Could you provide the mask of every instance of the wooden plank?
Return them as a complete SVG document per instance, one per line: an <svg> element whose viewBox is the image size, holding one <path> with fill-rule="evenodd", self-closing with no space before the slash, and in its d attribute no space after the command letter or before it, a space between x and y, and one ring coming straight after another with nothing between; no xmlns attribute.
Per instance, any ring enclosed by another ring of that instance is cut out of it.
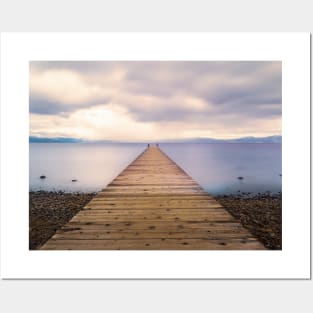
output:
<svg viewBox="0 0 313 313"><path fill-rule="evenodd" d="M126 202L127 204L132 202L137 203L150 203L154 204L155 202L160 203L166 203L170 204L175 203L179 203L184 204L182 203L203 204L216 204L217 202L212 197L204 196L184 196L186 195L178 196L174 195L152 196L148 197L143 195L134 197L115 197L117 196L112 197L103 195L96 195L91 201L90 203L101 202L106 203L104 202L121 203Z"/></svg>
<svg viewBox="0 0 313 313"><path fill-rule="evenodd" d="M94 210L111 210L109 209L116 210L135 210L133 209L142 210L146 210L147 212L150 210L162 210L166 211L177 210L183 210L181 211L176 211L177 213L181 213L185 210L190 210L194 212L197 210L205 210L224 209L220 204L216 203L211 205L206 205L186 204L180 205L182 204L174 204L170 205L166 204L154 204L156 205L150 204L131 204L123 203L119 204L119 203L114 204L104 203L105 204L99 203L101 204L91 204L87 206L83 209L83 212L93 209Z"/></svg>
<svg viewBox="0 0 313 313"><path fill-rule="evenodd" d="M147 216L151 217L161 215L165 215L169 216L173 215L180 216L190 215L191 216L195 215L198 216L203 215L203 217L207 217L207 214L211 212L219 213L220 212L225 212L224 208L220 206L216 208L187 208L183 209L179 208L154 208L156 209L150 208L151 209L144 208L140 209L136 208L132 209L118 209L114 207L107 209L95 209L97 208L89 209L85 209L80 212L80 216L84 216L88 215L99 216L107 215L114 216Z"/></svg>
<svg viewBox="0 0 313 313"><path fill-rule="evenodd" d="M85 239L126 239L149 238L159 239L168 238L172 238L181 239L185 238L194 239L211 239L238 238L236 239L245 238L253 238L247 230L242 228L238 229L223 229L223 237L221 237L220 231L221 229L216 228L213 230L208 231L207 229L196 229L192 232L178 231L163 231L163 232L156 230L152 231L140 230L126 230L122 229L118 230L111 230L104 232L99 230L93 229L86 230L88 229L81 230L78 228L70 228L66 229L62 229L58 231L54 238L63 239L78 239L76 238Z"/></svg>
<svg viewBox="0 0 313 313"><path fill-rule="evenodd" d="M49 245L43 246L43 250L52 250L56 249L65 250L187 250L185 249L194 250L237 250L239 246L241 250L254 250L265 249L256 239L234 239L218 240L196 239L190 239L186 238L182 239L126 239L112 240L108 239L102 240L62 240L55 238L49 239Z"/></svg>
<svg viewBox="0 0 313 313"><path fill-rule="evenodd" d="M41 248L45 250L184 250L232 249L236 250L265 249L263 245L213 198L208 194L189 176L157 147L149 147L142 153L116 178L104 189L98 193L92 200Z"/></svg>
<svg viewBox="0 0 313 313"><path fill-rule="evenodd" d="M97 215L93 216L88 215L80 216L73 217L71 221L74 222L84 223L84 222L88 223L93 222L91 223L101 224L117 222L124 223L134 222L138 222L142 223L147 222L154 225L159 225L159 223L170 222L174 224L177 223L184 225L184 223L198 223L213 222L211 221L218 222L225 222L232 221L235 219L228 214L220 214L218 215L214 214L214 217L209 220L208 215L204 216L179 216L175 215L169 216L156 216L148 217L143 215L139 216L101 216Z"/></svg>
<svg viewBox="0 0 313 313"><path fill-rule="evenodd" d="M212 222L193 221L145 221L147 220L139 221L126 221L122 222L118 221L86 221L82 222L73 220L70 221L67 225L71 227L79 227L82 229L92 229L96 228L105 230L114 229L146 229L144 230L156 229L165 231L168 230L182 230L191 231L194 229L200 229L198 228L209 229L211 224L212 223L227 223L228 221L224 219L215 218ZM230 223L234 220L229 220ZM227 226L225 224L225 229Z"/></svg>

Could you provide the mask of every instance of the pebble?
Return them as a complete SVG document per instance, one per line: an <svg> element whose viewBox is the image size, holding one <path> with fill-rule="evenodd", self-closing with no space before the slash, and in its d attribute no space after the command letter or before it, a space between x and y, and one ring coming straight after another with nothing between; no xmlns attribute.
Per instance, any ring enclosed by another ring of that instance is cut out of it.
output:
<svg viewBox="0 0 313 313"><path fill-rule="evenodd" d="M30 249L37 249L53 236L55 232L65 224L89 202L95 194L93 193L68 193L61 191L51 192L41 191L29 192L29 221L30 219L29 246Z"/></svg>
<svg viewBox="0 0 313 313"><path fill-rule="evenodd" d="M248 195L244 193L233 195L225 195L215 197L235 218L239 219L242 224L265 245L269 249L281 250L282 244L281 236L282 224L282 196L281 192L274 194L265 192L267 193L259 193L255 195L250 194Z"/></svg>

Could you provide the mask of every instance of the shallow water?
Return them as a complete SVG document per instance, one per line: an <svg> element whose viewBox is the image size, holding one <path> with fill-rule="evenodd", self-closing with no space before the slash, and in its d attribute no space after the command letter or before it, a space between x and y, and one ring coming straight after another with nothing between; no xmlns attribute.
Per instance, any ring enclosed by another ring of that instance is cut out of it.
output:
<svg viewBox="0 0 313 313"><path fill-rule="evenodd" d="M234 194L238 192L247 192L256 193L269 191L274 193L280 192L282 188L282 176L281 178L282 168L281 144L229 144L161 144L163 151L176 162L205 189L212 194ZM240 181L238 177L244 177Z"/></svg>
<svg viewBox="0 0 313 313"><path fill-rule="evenodd" d="M239 191L256 193L269 191L275 193L281 191L281 144L160 144L161 149L201 185L206 190L212 194L231 194ZM135 157L145 149L146 144L94 144L86 143L82 144L72 143L30 143L30 190L56 190L90 192L100 190L113 180ZM45 175L47 179L40 179L40 175ZM76 178L76 182L71 181ZM239 180L240 175L243 179Z"/></svg>
<svg viewBox="0 0 313 313"><path fill-rule="evenodd" d="M29 173L30 183L30 190L54 190L91 192L101 190L108 184L140 153L145 149L145 144L96 144L86 143L82 144L74 143L30 143L30 169ZM40 179L40 175L45 175L47 179ZM73 178L78 181L72 182Z"/></svg>

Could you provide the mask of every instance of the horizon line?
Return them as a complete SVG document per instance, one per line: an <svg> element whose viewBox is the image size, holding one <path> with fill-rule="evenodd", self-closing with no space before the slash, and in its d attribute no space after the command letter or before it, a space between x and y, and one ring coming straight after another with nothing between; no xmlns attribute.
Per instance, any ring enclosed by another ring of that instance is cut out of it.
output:
<svg viewBox="0 0 313 313"><path fill-rule="evenodd" d="M221 138L203 137L181 138L162 139L156 140L155 139L151 140L150 139L146 140L132 140L110 139L88 139L69 137L47 137L29 136L29 142L44 141L50 142L52 141L59 142L64 141L70 143L97 143L95 142L119 143L169 143L173 142L178 143L176 142L183 143L188 143L200 141L208 141L217 142L221 141L224 142L228 141L255 140L255 141L260 140L265 140L273 138L282 138L282 135L272 135L260 137L250 136L231 138Z"/></svg>

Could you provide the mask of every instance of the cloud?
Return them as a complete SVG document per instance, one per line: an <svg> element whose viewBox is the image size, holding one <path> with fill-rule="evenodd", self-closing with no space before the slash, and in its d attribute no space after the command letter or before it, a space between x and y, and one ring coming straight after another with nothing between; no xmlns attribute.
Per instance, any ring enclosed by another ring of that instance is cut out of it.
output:
<svg viewBox="0 0 313 313"><path fill-rule="evenodd" d="M99 62L95 61L85 62L65 61L37 62L30 63L30 111L32 115L31 130L36 129L35 119L46 114L46 128L50 127L48 121L58 121L61 125L65 121L79 123L84 126L84 133L80 128L79 132L84 138L90 136L100 136L104 139L110 139L109 136L120 136L109 131L107 125L111 127L138 128L152 136L154 131L163 135L163 130L166 129L165 138L175 134L176 138L182 134L210 136L233 135L235 129L238 134L248 135L280 133L282 101L281 82L281 62L257 61L238 61L212 62L198 61L182 62L178 61L124 62ZM76 128L72 125L62 129L70 133ZM92 116L93 123L86 125L83 115L86 121ZM110 113L111 125L105 117ZM143 137L142 132L137 132L138 138ZM106 131L95 135L99 129ZM52 135L54 131L46 129ZM44 126L40 131L44 133ZM127 137L127 131L123 134Z"/></svg>
<svg viewBox="0 0 313 313"><path fill-rule="evenodd" d="M130 140L136 140L138 133L143 134L142 138L151 138L151 136L156 136L156 129L153 123L138 123L131 119L124 108L109 104L110 105L99 106L86 109L79 109L69 116L53 115L53 116L34 114L30 114L30 121L32 125L31 132L31 136L40 136L55 137L53 136L65 137L86 138L94 140L98 140L106 138L109 139L121 140L125 139Z"/></svg>
<svg viewBox="0 0 313 313"><path fill-rule="evenodd" d="M225 118L216 118L208 121L204 119L200 122L194 119L187 123L184 119L178 119L174 122L143 121L139 122L133 119L124 108L109 104L110 105L99 106L86 109L79 109L72 114L67 116L59 115L50 115L30 114L30 122L32 126L30 132L30 136L87 138L93 140L109 139L107 140L147 141L151 140L156 141L167 139L202 137L227 138L233 138L245 136L248 134L254 136L265 136L280 132L281 122L279 118L275 119L263 120L248 120L238 125L236 116L229 116Z"/></svg>

